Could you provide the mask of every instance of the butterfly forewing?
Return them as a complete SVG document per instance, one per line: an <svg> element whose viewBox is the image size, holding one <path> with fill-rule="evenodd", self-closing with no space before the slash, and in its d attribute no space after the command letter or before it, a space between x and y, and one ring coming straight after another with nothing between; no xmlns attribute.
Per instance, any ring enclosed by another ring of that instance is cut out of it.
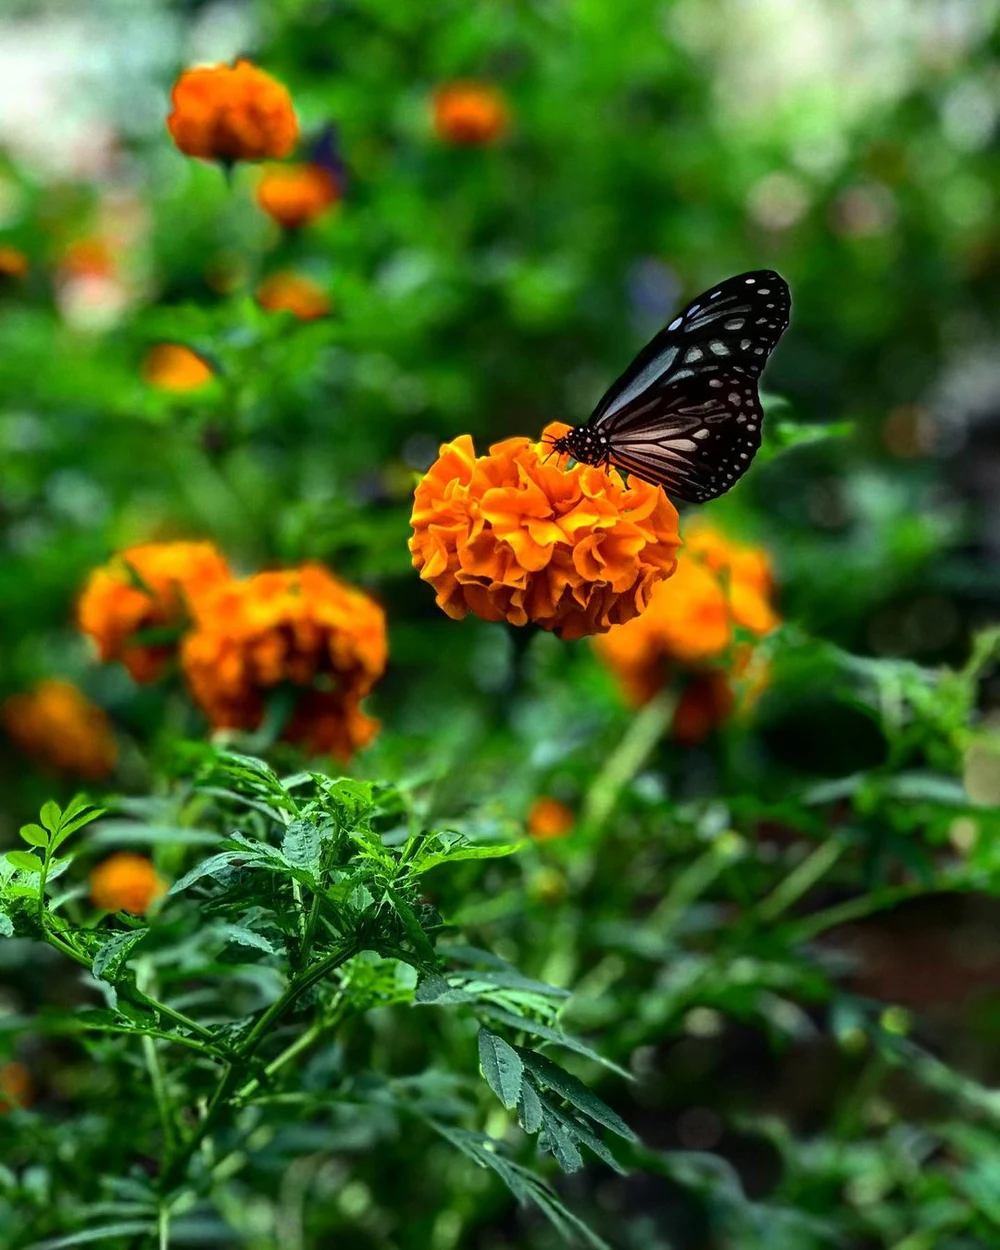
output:
<svg viewBox="0 0 1000 1250"><path fill-rule="evenodd" d="M728 490L749 465L760 444L762 415L755 382L789 321L790 295L786 282L774 271L760 270L731 277L697 297L646 346L600 401L585 428L601 438L611 462L649 482L661 484L679 498L702 503Z"/></svg>

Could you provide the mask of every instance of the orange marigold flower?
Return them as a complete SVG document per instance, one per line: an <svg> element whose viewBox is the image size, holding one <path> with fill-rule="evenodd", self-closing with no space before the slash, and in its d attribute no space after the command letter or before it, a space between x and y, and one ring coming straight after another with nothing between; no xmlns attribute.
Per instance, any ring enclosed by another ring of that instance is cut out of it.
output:
<svg viewBox="0 0 1000 1250"><path fill-rule="evenodd" d="M314 753L331 753L345 759L372 739L379 725L360 711L360 704L386 668L387 652L385 621L381 608L364 593L347 585L317 564L298 569L263 573L222 587L196 605L196 629L183 641L182 664L191 692L214 728L253 730L261 724L267 695L285 684L302 688L282 737Z"/></svg>
<svg viewBox="0 0 1000 1250"><path fill-rule="evenodd" d="M145 381L155 388L168 391L182 393L198 389L210 381L215 374L206 361L192 349L177 343L159 343L150 348L143 361L142 374Z"/></svg>
<svg viewBox="0 0 1000 1250"><path fill-rule="evenodd" d="M460 80L438 87L433 96L433 123L438 137L452 144L477 146L490 144L504 135L509 127L509 111L505 98L498 89L489 84L472 80Z"/></svg>
<svg viewBox="0 0 1000 1250"><path fill-rule="evenodd" d="M144 915L156 900L166 892L167 884L158 874L150 860L143 856L126 852L120 852L113 855L96 867L90 875L90 892L93 903L101 910L110 912L125 911L135 915Z"/></svg>
<svg viewBox="0 0 1000 1250"><path fill-rule="evenodd" d="M471 437L464 435L441 447L439 458L417 486L411 519L413 564L437 592L437 604L452 618L461 619L470 611L486 620L522 625L532 621L568 640L603 632L635 617L645 608L654 587L673 573L679 541L677 512L661 488L635 480L627 487L603 468L578 464L565 471L543 443L515 437L494 445L487 456L476 457ZM556 437L568 427L555 423L546 428L545 437Z"/></svg>
<svg viewBox="0 0 1000 1250"><path fill-rule="evenodd" d="M146 543L128 548L117 555L110 564L92 572L78 603L77 614L80 628L94 639L102 661L120 660L136 682L153 682L161 675L176 647L175 639L143 639L140 635L146 631L168 632L181 630L199 596L232 577L228 565L220 552L209 542Z"/></svg>
<svg viewBox="0 0 1000 1250"><path fill-rule="evenodd" d="M259 205L278 225L287 230L299 229L313 222L340 200L340 188L334 175L321 165L305 163L268 168L262 175L256 190L256 198Z"/></svg>
<svg viewBox="0 0 1000 1250"><path fill-rule="evenodd" d="M33 1085L29 1069L22 1063L12 1061L0 1065L0 1113L7 1113L15 1107L29 1106L33 1100Z"/></svg>
<svg viewBox="0 0 1000 1250"><path fill-rule="evenodd" d="M110 241L100 237L89 237L74 241L64 251L58 263L57 275L60 281L67 282L79 279L96 278L107 279L115 276L117 268L116 252Z"/></svg>
<svg viewBox="0 0 1000 1250"><path fill-rule="evenodd" d="M65 680L48 679L40 682L30 691L9 696L2 705L2 722L7 735L24 751L58 773L95 780L106 778L115 768L118 750L109 719L104 711L84 696L75 685Z"/></svg>
<svg viewBox="0 0 1000 1250"><path fill-rule="evenodd" d="M257 288L257 303L266 310L273 312L289 312L301 320L312 320L326 315L331 310L331 302L326 292L319 284L308 278L291 272L284 271L273 274L263 280Z"/></svg>
<svg viewBox="0 0 1000 1250"><path fill-rule="evenodd" d="M537 840L542 841L562 837L571 831L575 823L574 813L567 805L552 797L542 796L534 802L528 814L527 827L529 834Z"/></svg>
<svg viewBox="0 0 1000 1250"><path fill-rule="evenodd" d="M223 64L190 69L180 75L171 91L172 111L166 120L169 132L177 148L187 155L220 162L253 161L268 158L282 158L290 154L298 139L299 129L290 94L283 84L245 59L238 59L233 67Z"/></svg>
<svg viewBox="0 0 1000 1250"><path fill-rule="evenodd" d="M710 728L725 718L735 703L724 664L728 658L730 674L739 677L751 670L751 648L735 645L738 628L761 638L780 623L771 602L773 580L769 557L762 550L733 543L712 526L693 526L669 584L656 587L646 611L637 619L594 641L596 650L618 678L628 699L638 705L647 701L665 685L673 666L700 672L706 681L690 683L682 696L674 729L691 741L701 740L695 727L687 734L684 727L710 721ZM714 666L723 668L717 681Z"/></svg>
<svg viewBox="0 0 1000 1250"><path fill-rule="evenodd" d="M24 252L19 249L9 245L0 245L0 278L8 278L19 279L25 277L29 271L29 264L28 259Z"/></svg>

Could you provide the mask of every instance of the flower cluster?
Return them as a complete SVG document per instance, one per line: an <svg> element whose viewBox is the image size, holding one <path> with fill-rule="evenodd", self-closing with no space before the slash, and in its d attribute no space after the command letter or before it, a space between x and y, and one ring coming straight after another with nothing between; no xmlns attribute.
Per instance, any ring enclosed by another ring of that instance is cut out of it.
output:
<svg viewBox="0 0 1000 1250"><path fill-rule="evenodd" d="M503 96L493 85L473 80L458 80L439 87L433 98L433 119L435 131L439 138L451 144L467 146L482 146L495 142L505 134L509 126L509 109Z"/></svg>
<svg viewBox="0 0 1000 1250"><path fill-rule="evenodd" d="M340 188L333 173L321 165L312 163L268 167L261 177L256 189L256 198L259 206L273 221L286 230L301 229L316 220L337 203L340 197Z"/></svg>
<svg viewBox="0 0 1000 1250"><path fill-rule="evenodd" d="M298 139L299 129L291 98L284 85L245 59L238 59L234 66L220 65L193 68L181 74L171 92L172 110L167 120L168 129L177 148L187 155L226 163L284 157L290 154Z"/></svg>
<svg viewBox="0 0 1000 1250"><path fill-rule="evenodd" d="M416 489L411 524L414 532L409 544L415 567L437 592L437 603L447 615L460 620L470 611L486 620L524 625L531 621L569 640L601 632L635 618L645 609L655 586L673 573L679 541L677 512L661 489L636 481L627 487L603 468L578 464L567 470L548 453L547 445L516 437L494 445L487 456L476 457L470 436L462 436L445 446ZM567 428L554 423L545 430L545 438L555 438Z"/></svg>
<svg viewBox="0 0 1000 1250"><path fill-rule="evenodd" d="M176 637L189 619L195 603L203 593L232 578L227 561L212 544L205 542L146 543L123 550L110 564L92 572L76 609L81 630L93 638L102 661L120 660L137 682L157 681L176 649Z"/></svg>
<svg viewBox="0 0 1000 1250"><path fill-rule="evenodd" d="M674 735L679 741L700 742L735 709L738 700L734 682L739 683L745 707L749 693L758 691L766 681L766 669L748 641L739 634L760 638L780 624L772 604L773 576L768 556L761 549L733 543L715 528L705 525L692 527L670 583L655 590L647 608L639 618L594 641L598 653L616 675L629 701L638 706L652 698L678 669L687 676L674 722Z"/></svg>
<svg viewBox="0 0 1000 1250"><path fill-rule="evenodd" d="M195 630L183 641L182 666L192 693L214 728L254 729L261 723L267 696L287 686L301 688L282 736L314 753L330 752L345 759L370 741L378 726L360 710L360 703L386 668L387 650L384 613L368 596L344 584L319 565L308 565L296 570L261 573L242 582L232 582L198 604Z"/></svg>
<svg viewBox="0 0 1000 1250"><path fill-rule="evenodd" d="M49 679L40 682L30 691L11 695L4 701L0 714L7 736L24 751L57 773L93 780L100 780L110 775L116 765L118 753L117 745L106 713L88 699L70 681Z"/></svg>
<svg viewBox="0 0 1000 1250"><path fill-rule="evenodd" d="M148 858L128 852L120 852L113 855L96 867L90 875L90 891L92 903L103 911L113 912L124 911L134 915L144 915L156 901L166 892L167 884L159 875Z"/></svg>

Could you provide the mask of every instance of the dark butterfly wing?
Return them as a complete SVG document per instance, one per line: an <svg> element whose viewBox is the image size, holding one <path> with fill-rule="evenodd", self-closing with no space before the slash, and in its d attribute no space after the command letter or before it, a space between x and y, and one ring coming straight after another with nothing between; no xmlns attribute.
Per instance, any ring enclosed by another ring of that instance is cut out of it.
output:
<svg viewBox="0 0 1000 1250"><path fill-rule="evenodd" d="M703 504L730 489L749 466L760 444L763 414L758 398L756 381L745 372L732 370L675 381L658 390L645 406L633 408L627 427L610 435L610 462L651 484L663 486L672 497Z"/></svg>
<svg viewBox="0 0 1000 1250"><path fill-rule="evenodd" d="M652 397L672 384L725 371L742 372L754 379L760 375L769 355L789 322L790 294L786 282L772 270L758 270L731 277L697 297L647 345L601 399L587 424L591 429L602 430L611 437L634 419L642 420Z"/></svg>

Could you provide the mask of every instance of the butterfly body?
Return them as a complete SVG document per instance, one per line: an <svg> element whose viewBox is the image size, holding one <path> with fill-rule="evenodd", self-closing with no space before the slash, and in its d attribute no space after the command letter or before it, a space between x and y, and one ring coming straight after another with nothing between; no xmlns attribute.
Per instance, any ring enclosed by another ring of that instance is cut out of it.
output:
<svg viewBox="0 0 1000 1250"><path fill-rule="evenodd" d="M696 298L641 351L623 375L610 387L587 422L553 442L553 451L571 454L579 462L591 465L614 465L650 483L664 486L673 496L693 502L705 502L729 490L748 467L760 445L763 416L756 383L769 356L788 323L791 299L786 282L774 271L760 270L734 276Z"/></svg>

